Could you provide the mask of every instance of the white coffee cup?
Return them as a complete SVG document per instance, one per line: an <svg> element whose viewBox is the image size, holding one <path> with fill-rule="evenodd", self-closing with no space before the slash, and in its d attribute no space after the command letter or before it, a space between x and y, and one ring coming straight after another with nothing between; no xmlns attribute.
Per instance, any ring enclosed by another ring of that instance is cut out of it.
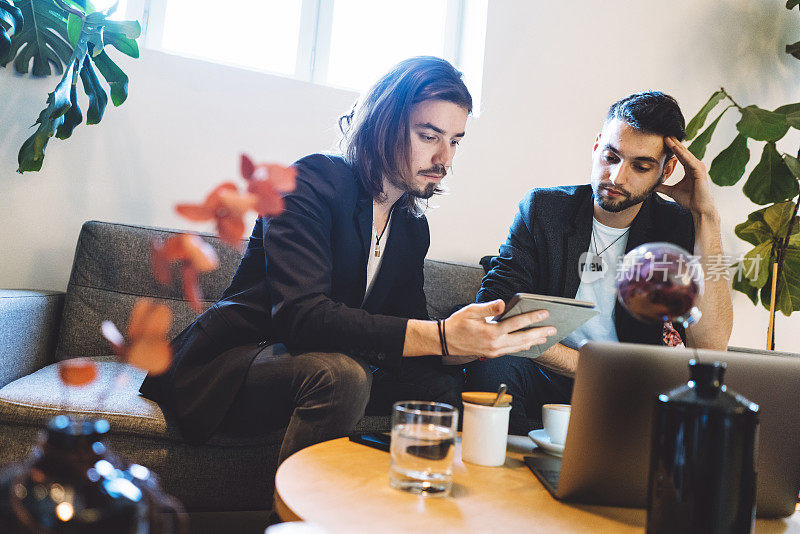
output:
<svg viewBox="0 0 800 534"><path fill-rule="evenodd" d="M509 421L510 405L496 407L464 402L463 407L463 422L461 456L463 461L484 466L499 466L505 464L507 439Z"/></svg>
<svg viewBox="0 0 800 534"><path fill-rule="evenodd" d="M568 428L571 406L567 404L547 404L542 406L542 418L544 428L550 439L551 443L562 446L565 442Z"/></svg>

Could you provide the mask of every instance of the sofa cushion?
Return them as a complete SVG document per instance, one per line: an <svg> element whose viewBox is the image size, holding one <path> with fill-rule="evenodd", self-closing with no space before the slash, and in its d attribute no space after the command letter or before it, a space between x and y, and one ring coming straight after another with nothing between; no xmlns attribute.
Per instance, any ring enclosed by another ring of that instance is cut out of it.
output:
<svg viewBox="0 0 800 534"><path fill-rule="evenodd" d="M169 441L183 441L175 427L167 421L158 404L139 395L138 390L145 376L143 370L114 361L111 356L90 358L98 364L98 376L93 383L84 387L64 387L58 377L58 364L51 364L0 389L0 421L29 423L43 427L50 418L59 413L64 413L78 417L104 418L108 420L114 433L152 437ZM217 434L208 442L213 445L228 446L264 443L281 443L283 430L258 438L235 438Z"/></svg>
<svg viewBox="0 0 800 534"><path fill-rule="evenodd" d="M278 430L259 437L241 438L217 434L204 445L195 446L184 443L173 425L167 420L157 404L138 395L138 389L144 377L144 371L113 361L108 357L97 357L99 373L94 383L82 388L65 388L61 385L56 364L49 365L0 389L0 466L24 459L37 440L37 434L55 414L64 413L78 417L105 418L112 426L106 441L114 453L148 467L160 476L167 491L178 498L188 509L200 511L235 510L263 510L271 507L276 462L284 430ZM388 431L389 417L365 417L357 427L359 431ZM109 391L108 387L126 375L126 379ZM98 402L103 391L108 392L104 402Z"/></svg>

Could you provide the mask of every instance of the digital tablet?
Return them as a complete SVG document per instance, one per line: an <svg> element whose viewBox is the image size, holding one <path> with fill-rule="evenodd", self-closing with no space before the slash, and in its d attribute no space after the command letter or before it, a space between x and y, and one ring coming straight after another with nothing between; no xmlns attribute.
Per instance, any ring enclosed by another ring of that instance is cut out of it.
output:
<svg viewBox="0 0 800 534"><path fill-rule="evenodd" d="M509 318L525 313L538 310L546 310L550 313L547 319L530 325L520 330L548 326L554 326L557 330L556 335L547 337L547 341L543 344L532 347L528 350L510 354L517 357L537 358L546 350L562 340L591 318L599 314L594 303L561 297L523 293L516 293L506 304L505 312L493 318L493 321L500 322Z"/></svg>

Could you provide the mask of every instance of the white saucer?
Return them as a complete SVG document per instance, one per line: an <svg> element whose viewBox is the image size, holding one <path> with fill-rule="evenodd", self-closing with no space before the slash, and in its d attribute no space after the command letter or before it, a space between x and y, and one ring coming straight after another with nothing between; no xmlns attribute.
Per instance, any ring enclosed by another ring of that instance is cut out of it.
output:
<svg viewBox="0 0 800 534"><path fill-rule="evenodd" d="M530 432L528 435L535 444L545 452L557 457L562 457L564 449L564 444L553 444L551 441L549 436L544 429L539 429Z"/></svg>

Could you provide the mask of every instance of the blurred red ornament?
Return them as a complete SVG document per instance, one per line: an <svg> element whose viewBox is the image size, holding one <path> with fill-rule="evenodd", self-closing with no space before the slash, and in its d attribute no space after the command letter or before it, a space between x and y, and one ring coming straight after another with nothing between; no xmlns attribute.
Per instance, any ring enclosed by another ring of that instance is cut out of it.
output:
<svg viewBox="0 0 800 534"><path fill-rule="evenodd" d="M172 312L168 306L155 303L149 299L138 299L135 304L129 318L127 342L112 321L103 321L102 326L103 336L109 341L115 353L122 361L147 371L154 375L160 375L168 369L172 358L172 350L167 336L172 322Z"/></svg>
<svg viewBox="0 0 800 534"><path fill-rule="evenodd" d="M172 280L172 263L179 262L181 269L183 290L184 296L194 310L198 312L202 311L201 294L198 281L198 274L213 271L218 267L219 261L214 249L197 235L187 234L178 234L169 238L164 242L157 240L152 241L152 259L153 273L156 280L164 285L169 285Z"/></svg>
<svg viewBox="0 0 800 534"><path fill-rule="evenodd" d="M277 216L285 209L282 194L288 193L294 190L296 186L297 169L293 166L286 167L281 165L268 163L256 165L246 154L241 155L241 170L243 178L248 181L248 192L256 196L255 209L260 216Z"/></svg>
<svg viewBox="0 0 800 534"><path fill-rule="evenodd" d="M239 247L245 231L244 214L251 209L255 209L256 199L255 195L239 193L237 186L231 182L226 182L216 188L210 193L202 204L176 204L176 211L181 215L189 220L198 222L215 221L217 226L217 233L222 240L234 247Z"/></svg>
<svg viewBox="0 0 800 534"><path fill-rule="evenodd" d="M66 360L59 361L58 368L59 376L63 384L70 386L84 386L93 382L96 378L98 373L97 364L92 360L85 358L75 358Z"/></svg>

